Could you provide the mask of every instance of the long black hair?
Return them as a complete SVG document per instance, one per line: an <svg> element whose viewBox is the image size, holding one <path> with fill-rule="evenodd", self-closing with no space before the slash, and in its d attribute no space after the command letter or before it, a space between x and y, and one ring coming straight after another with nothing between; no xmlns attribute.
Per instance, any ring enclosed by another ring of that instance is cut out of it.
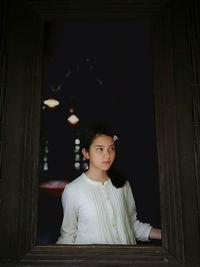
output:
<svg viewBox="0 0 200 267"><path fill-rule="evenodd" d="M94 124L93 124L84 131L81 134L81 148L85 148L87 152L88 151L89 151L90 146L96 137L100 135L104 135L112 137L112 138L117 135L112 131L114 130L109 129L105 124L101 123L96 123ZM117 188L124 186L126 179L124 175L116 168L112 166L111 166L109 170L107 172L110 178L113 185Z"/></svg>

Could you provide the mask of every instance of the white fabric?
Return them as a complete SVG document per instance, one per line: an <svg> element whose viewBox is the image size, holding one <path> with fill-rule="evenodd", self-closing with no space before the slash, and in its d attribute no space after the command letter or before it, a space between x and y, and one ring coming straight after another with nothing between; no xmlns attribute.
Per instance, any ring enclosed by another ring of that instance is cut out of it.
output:
<svg viewBox="0 0 200 267"><path fill-rule="evenodd" d="M62 195L63 214L64 214L59 237L56 243L61 244L136 244L136 240L148 241L149 234L152 227L150 224L140 222L137 218L136 208L135 203L129 182L127 180L123 187L119 188L114 187L110 179L103 184L90 179L84 173L70 183L66 185Z"/></svg>

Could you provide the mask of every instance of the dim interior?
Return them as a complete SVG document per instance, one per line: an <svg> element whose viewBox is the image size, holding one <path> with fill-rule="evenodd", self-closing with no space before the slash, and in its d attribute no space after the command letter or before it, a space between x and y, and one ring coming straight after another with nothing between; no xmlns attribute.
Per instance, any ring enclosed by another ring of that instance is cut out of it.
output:
<svg viewBox="0 0 200 267"><path fill-rule="evenodd" d="M115 130L118 137L117 155L114 163L127 178L130 182L136 203L138 218L142 221L148 222L156 227L160 227L159 176L158 175L154 110L154 102L152 68L152 55L151 24L147 21L134 21L136 22L96 23L46 23L45 32L43 71L43 84L41 112L41 141L38 219L37 244L50 244L55 243L59 235L62 218L61 194L64 187L87 169L87 164L80 150L80 132L93 122L103 122Z"/></svg>

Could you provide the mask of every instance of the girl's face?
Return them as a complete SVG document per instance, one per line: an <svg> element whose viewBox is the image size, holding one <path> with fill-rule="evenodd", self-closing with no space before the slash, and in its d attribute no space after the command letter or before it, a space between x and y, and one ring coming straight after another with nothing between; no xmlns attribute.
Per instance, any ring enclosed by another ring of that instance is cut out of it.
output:
<svg viewBox="0 0 200 267"><path fill-rule="evenodd" d="M89 159L89 168L92 168L97 170L106 171L109 169L113 162L115 157L115 147L113 138L109 136L105 135L100 135L95 138L90 146L89 151L86 151L84 148L82 151L85 158Z"/></svg>

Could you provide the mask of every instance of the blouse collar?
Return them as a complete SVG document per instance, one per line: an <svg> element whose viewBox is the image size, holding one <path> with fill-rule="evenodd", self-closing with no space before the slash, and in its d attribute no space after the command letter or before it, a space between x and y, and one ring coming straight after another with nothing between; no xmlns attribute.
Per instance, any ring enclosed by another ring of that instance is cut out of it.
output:
<svg viewBox="0 0 200 267"><path fill-rule="evenodd" d="M111 179L110 181L110 178L104 182L104 184L101 183L103 182L93 180L90 178L84 173L82 174L86 181L91 184L96 185L102 185L102 186L107 184L110 183Z"/></svg>

